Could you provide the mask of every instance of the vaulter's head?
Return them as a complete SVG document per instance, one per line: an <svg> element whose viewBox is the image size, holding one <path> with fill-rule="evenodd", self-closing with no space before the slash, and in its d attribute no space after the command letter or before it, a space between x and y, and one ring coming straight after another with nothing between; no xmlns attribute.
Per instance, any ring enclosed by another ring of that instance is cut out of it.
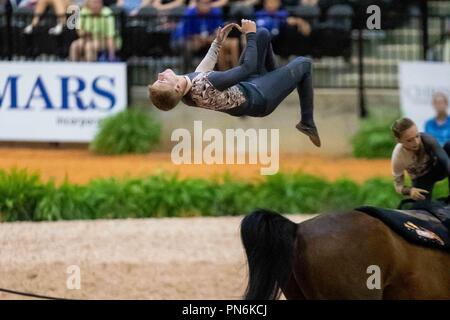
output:
<svg viewBox="0 0 450 320"><path fill-rule="evenodd" d="M420 149L421 141L420 134L415 123L410 119L405 117L399 119L394 122L391 128L397 142L402 144L404 148L412 151L416 151Z"/></svg>
<svg viewBox="0 0 450 320"><path fill-rule="evenodd" d="M149 91L149 97L154 106L161 110L166 111L173 109L179 102L183 96L184 87L183 83L183 77L177 75L170 69L166 69L166 70L158 74L158 78L153 84L148 87Z"/></svg>

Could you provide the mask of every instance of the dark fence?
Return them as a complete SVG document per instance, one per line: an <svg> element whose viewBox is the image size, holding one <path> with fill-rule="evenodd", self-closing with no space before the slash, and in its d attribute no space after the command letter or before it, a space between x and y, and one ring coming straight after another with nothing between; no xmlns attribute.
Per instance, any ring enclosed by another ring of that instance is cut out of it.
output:
<svg viewBox="0 0 450 320"><path fill-rule="evenodd" d="M298 32L297 27L279 21L279 27L273 29L273 46L280 63L285 63L294 56L303 55L314 57L314 80L316 88L359 88L361 92L366 88L398 88L397 71L399 61L418 60L450 61L450 14L429 13L426 6L405 7L403 11L382 11L381 30L368 30L365 25L368 14L354 11L350 5L335 5L322 12L307 12L296 7L287 7L290 17L300 17L309 22L311 26L311 34L307 37ZM164 15L150 8L146 8L136 16L127 16L121 9L112 8L117 49L117 57L128 64L129 85L146 85L154 80L157 72L169 67L178 72L187 72L193 70L207 49L194 51L188 42L173 42L173 35L180 22L186 23L182 8ZM58 36L49 35L48 30L58 21L52 12L46 12L32 34L25 34L22 29L31 22L33 12L26 10L0 10L0 58L4 60L65 60L69 58L70 46L78 37L76 29L66 29ZM242 18L261 19L251 11L229 9L222 18L223 22L238 21ZM239 34L235 32L229 36L238 40Z"/></svg>

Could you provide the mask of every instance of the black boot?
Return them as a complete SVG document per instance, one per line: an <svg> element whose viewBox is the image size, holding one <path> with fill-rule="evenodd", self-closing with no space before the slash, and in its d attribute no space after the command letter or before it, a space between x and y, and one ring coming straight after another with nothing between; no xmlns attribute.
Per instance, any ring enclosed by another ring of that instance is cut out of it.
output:
<svg viewBox="0 0 450 320"><path fill-rule="evenodd" d="M297 129L301 132L308 136L315 146L320 147L321 145L321 141L316 127L314 124L310 125L307 125L303 123L300 121L296 126Z"/></svg>

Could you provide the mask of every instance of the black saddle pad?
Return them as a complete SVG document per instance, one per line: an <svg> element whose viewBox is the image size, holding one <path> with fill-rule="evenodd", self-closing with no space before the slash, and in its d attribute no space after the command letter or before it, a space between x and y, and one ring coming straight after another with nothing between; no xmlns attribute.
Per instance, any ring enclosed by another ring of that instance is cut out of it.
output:
<svg viewBox="0 0 450 320"><path fill-rule="evenodd" d="M383 208L371 206L361 206L354 209L363 212L379 219L396 232L410 242L420 245L428 247L441 249L450 252L450 236L448 230L436 216L428 211L440 214L444 211L450 213L450 206L446 205L436 205L436 203L423 205L424 204L413 206L412 209L404 210Z"/></svg>

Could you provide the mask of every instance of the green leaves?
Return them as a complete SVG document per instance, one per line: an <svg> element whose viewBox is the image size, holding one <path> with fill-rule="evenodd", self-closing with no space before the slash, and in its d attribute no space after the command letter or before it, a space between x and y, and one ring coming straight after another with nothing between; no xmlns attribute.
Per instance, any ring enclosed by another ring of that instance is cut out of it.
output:
<svg viewBox="0 0 450 320"><path fill-rule="evenodd" d="M0 221L33 220L37 205L42 198L52 187L51 183L47 184L42 184L39 179L39 175L35 174L29 174L24 170L19 170L14 168L8 173L0 170Z"/></svg>
<svg viewBox="0 0 450 320"><path fill-rule="evenodd" d="M390 118L382 117L376 117L361 121L361 126L359 130L352 139L353 151L353 155L358 158L390 158L391 155L396 143L391 131L390 126L396 118L394 117Z"/></svg>
<svg viewBox="0 0 450 320"><path fill-rule="evenodd" d="M150 113L132 109L128 109L105 119L100 123L100 128L98 133L89 148L96 153L108 155L132 153L146 153L151 151L153 147L157 145L160 139L161 127L150 115Z"/></svg>
<svg viewBox="0 0 450 320"><path fill-rule="evenodd" d="M211 180L194 178L182 179L172 174L161 174L142 178L126 179L99 179L82 186L71 184L67 181L58 186L51 182L42 184L38 174L28 174L25 170L14 169L9 172L0 171L0 221L33 220L91 219L141 218L146 217L170 217L200 215L205 216L236 215L245 214L258 207L264 207L284 213L317 213L333 210L349 209L365 204L386 207L396 207L401 198L395 191L391 180L378 178L369 180L360 185L348 179L340 179L334 182L330 182L321 178L300 173L280 174L269 176L255 182L237 180L228 175L224 177ZM445 182L439 182L436 187L435 197L446 193L447 187Z"/></svg>

